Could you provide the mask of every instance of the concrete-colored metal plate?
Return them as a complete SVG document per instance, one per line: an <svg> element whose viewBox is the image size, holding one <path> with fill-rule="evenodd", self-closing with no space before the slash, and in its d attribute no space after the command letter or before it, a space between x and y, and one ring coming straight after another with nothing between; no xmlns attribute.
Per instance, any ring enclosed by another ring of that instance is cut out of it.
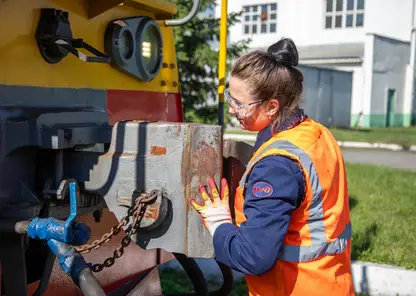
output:
<svg viewBox="0 0 416 296"><path fill-rule="evenodd" d="M119 220L126 215L127 211L125 204L129 199L133 204L132 195L134 190L150 192L153 188L162 190L164 195L168 200L169 207L166 219L158 228L150 231L140 231L136 238L137 244L145 249L161 248L169 252L183 253L190 257L210 258L214 257L212 238L201 222L200 216L189 203L189 198L193 198L200 202L199 184L207 184L207 178L213 177L219 185L222 166L222 139L220 126L196 124L192 123L152 123L132 121L118 123L113 127L112 139L109 151L105 154L98 157L96 163L90 171L88 179L85 183L85 190L103 195L109 208ZM120 200L124 201L122 206Z"/></svg>

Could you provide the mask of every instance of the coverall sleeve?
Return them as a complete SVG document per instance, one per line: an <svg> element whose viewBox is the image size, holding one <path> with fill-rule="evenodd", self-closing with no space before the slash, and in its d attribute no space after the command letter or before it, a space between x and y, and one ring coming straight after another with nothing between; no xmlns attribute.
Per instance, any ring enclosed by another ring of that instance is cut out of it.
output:
<svg viewBox="0 0 416 296"><path fill-rule="evenodd" d="M252 170L248 180L248 186L245 191L244 213L248 220L239 226L229 223L221 224L215 232L213 238L216 260L229 266L233 269L249 275L260 275L270 270L275 264L282 246L283 241L287 232L292 213L303 199L305 182L303 175L299 167L291 160L282 156L269 156L258 162ZM267 188L268 184L272 189L271 195L258 192L257 188Z"/></svg>

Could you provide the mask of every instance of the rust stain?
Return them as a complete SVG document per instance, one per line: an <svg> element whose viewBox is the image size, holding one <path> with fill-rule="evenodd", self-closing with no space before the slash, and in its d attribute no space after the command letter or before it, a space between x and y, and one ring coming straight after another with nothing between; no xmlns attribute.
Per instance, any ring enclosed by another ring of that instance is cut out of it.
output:
<svg viewBox="0 0 416 296"><path fill-rule="evenodd" d="M185 148L182 157L182 168L181 172L182 182L185 188L186 199L185 202L186 209L188 212L188 199L191 198L201 201L199 190L199 184L192 186L190 185L192 177L197 176L199 183L203 184L207 183L208 178L214 178L219 175L221 175L219 164L219 155L222 151L217 151L215 144L211 145L202 140L194 142L192 139L197 137L192 134L197 133L198 129L191 128L191 130L186 138ZM212 142L216 144L216 141Z"/></svg>
<svg viewBox="0 0 416 296"><path fill-rule="evenodd" d="M195 197L191 193L190 175L189 173L191 165L191 152L190 154L191 148L190 137L191 137L189 129L185 128L184 133L184 149L182 155L181 177L181 181L184 188L184 209L186 214L185 217L185 226L188 230L189 216L188 218L189 212L189 198ZM186 255L188 252L188 232L186 229L184 240L184 249Z"/></svg>
<svg viewBox="0 0 416 296"><path fill-rule="evenodd" d="M117 199L118 205L129 206L131 206L132 202L132 199L130 198L126 198L118 197Z"/></svg>
<svg viewBox="0 0 416 296"><path fill-rule="evenodd" d="M192 161L193 159L192 173L196 174L200 177L210 178L214 178L218 171L217 159L218 155L217 151L211 146L204 142L201 142L196 149L192 151ZM201 179L201 182L205 182L205 180Z"/></svg>
<svg viewBox="0 0 416 296"><path fill-rule="evenodd" d="M183 125L179 124L177 126L177 136L179 137L181 132L181 128L182 126Z"/></svg>
<svg viewBox="0 0 416 296"><path fill-rule="evenodd" d="M159 215L159 206L155 206L157 207L149 207L146 211L144 218L147 219L153 220L153 221L157 219Z"/></svg>
<svg viewBox="0 0 416 296"><path fill-rule="evenodd" d="M165 155L167 152L167 148L162 146L152 146L151 149L151 153L149 154L154 155Z"/></svg>
<svg viewBox="0 0 416 296"><path fill-rule="evenodd" d="M189 225L189 218L192 216L198 215L193 207L189 204L189 198L192 198L201 203L201 198L199 190L199 184L207 184L208 178L216 178L221 175L220 168L221 170L221 153L220 148L218 145L218 139L210 140L208 141L208 133L206 137L204 134L210 131L205 131L203 127L190 124L184 131L184 147L182 155L181 179L184 190L184 212L186 221L184 243L185 253L188 253L188 249L190 245L189 240L194 238L189 235L193 236L198 229L202 229L202 224L190 227L194 230L190 230Z"/></svg>

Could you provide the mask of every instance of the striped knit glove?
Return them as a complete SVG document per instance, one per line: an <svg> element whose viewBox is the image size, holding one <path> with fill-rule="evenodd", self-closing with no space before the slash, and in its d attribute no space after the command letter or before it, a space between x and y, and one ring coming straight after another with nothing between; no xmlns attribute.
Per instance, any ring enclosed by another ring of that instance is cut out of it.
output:
<svg viewBox="0 0 416 296"><path fill-rule="evenodd" d="M199 213L201 216L203 223L213 237L215 231L221 224L228 223L232 223L229 205L229 190L228 185L226 179L222 179L221 186L221 195L219 195L217 187L215 182L211 177L208 181L211 193L211 196L209 196L204 186L200 184L200 192L202 196L204 203L205 204L201 205L194 200L190 198L190 202L193 206Z"/></svg>

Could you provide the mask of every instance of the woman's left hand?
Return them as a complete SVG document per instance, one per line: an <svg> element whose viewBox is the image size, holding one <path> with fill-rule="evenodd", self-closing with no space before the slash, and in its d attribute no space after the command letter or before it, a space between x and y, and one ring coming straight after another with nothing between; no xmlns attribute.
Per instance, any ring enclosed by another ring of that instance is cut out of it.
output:
<svg viewBox="0 0 416 296"><path fill-rule="evenodd" d="M221 186L221 196L219 193L215 182L211 177L208 181L211 193L211 197L207 192L204 186L200 184L200 192L204 202L203 206L194 200L190 198L190 202L196 210L200 213L203 223L213 237L215 231L221 224L228 223L232 223L229 205L229 190L228 185L226 179L222 179Z"/></svg>

